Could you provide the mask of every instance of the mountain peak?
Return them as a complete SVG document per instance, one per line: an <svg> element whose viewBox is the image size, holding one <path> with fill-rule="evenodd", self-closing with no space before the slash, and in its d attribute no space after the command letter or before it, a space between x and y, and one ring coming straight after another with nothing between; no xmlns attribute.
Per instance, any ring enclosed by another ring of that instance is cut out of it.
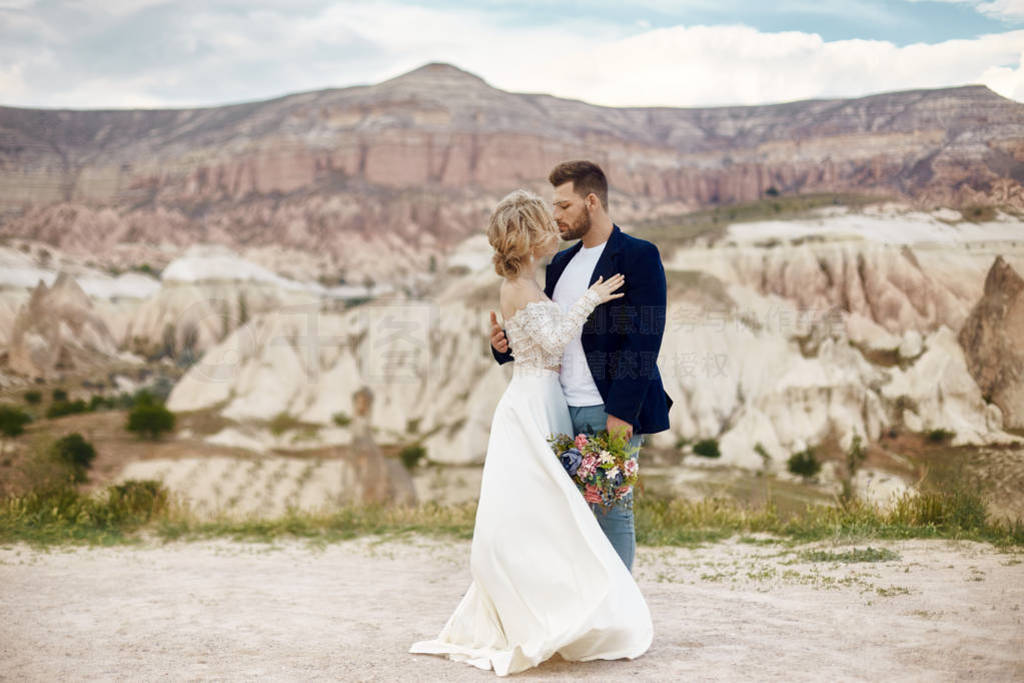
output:
<svg viewBox="0 0 1024 683"><path fill-rule="evenodd" d="M491 87L482 78L448 63L438 62L431 62L381 83L428 83L432 85L451 84L457 84L464 85L469 83Z"/></svg>

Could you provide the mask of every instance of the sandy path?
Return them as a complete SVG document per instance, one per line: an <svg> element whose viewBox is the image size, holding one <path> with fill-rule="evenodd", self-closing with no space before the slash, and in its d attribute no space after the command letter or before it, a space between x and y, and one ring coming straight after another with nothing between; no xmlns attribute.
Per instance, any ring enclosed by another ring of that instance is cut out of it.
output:
<svg viewBox="0 0 1024 683"><path fill-rule="evenodd" d="M414 537L401 540L358 539L316 549L296 540L269 545L217 541L122 548L34 550L22 544L0 548L0 680L493 680L494 675L442 659L405 653L412 641L436 634L468 585L468 543ZM899 560L870 563L808 562L786 546L725 542L698 549L640 548L635 573L652 609L656 636L651 650L639 660L582 664L554 660L516 680L610 679L669 680L1022 680L1024 670L1024 556L973 543L914 541L871 544L899 552Z"/></svg>

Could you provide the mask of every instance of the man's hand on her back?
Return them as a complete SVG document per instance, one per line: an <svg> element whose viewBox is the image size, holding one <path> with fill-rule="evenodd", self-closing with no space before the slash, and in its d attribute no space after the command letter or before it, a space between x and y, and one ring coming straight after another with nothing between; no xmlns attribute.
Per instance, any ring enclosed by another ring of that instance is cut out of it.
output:
<svg viewBox="0 0 1024 683"><path fill-rule="evenodd" d="M498 323L495 311L490 311L491 330L490 343L496 351L503 354L508 352L508 345L506 337L502 328Z"/></svg>

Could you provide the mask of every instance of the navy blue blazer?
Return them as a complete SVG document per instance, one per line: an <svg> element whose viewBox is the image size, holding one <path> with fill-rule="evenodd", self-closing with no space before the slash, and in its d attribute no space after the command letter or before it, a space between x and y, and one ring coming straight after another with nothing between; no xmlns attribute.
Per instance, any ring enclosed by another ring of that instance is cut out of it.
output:
<svg viewBox="0 0 1024 683"><path fill-rule="evenodd" d="M615 225L591 276L591 286L601 275L606 280L617 272L625 275L625 285L619 290L624 296L599 305L591 314L583 326L581 339L588 365L598 390L604 401L605 412L631 423L635 434L655 433L669 429L668 411L673 402L664 390L659 370L656 363L666 322L666 281L659 251L653 243L628 235ZM574 246L558 252L546 269L545 294L551 299L556 283L571 259L583 245L580 240ZM502 355L491 347L495 359L502 364L512 360L512 349Z"/></svg>

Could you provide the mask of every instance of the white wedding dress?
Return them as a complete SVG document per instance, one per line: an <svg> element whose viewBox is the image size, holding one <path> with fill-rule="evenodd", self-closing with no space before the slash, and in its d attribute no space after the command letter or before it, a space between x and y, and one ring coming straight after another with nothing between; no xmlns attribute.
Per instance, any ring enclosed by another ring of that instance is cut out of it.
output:
<svg viewBox="0 0 1024 683"><path fill-rule="evenodd" d="M590 290L565 313L551 300L532 302L506 320L506 334L514 354L513 377L495 409L490 433L469 561L473 582L436 639L414 643L409 652L444 655L503 676L536 666L556 653L571 661L640 657L649 647L654 634L649 609L634 579L601 530L589 506L562 467L545 438L553 433L572 433L572 424L557 372L545 368L559 365L565 345L579 333L586 318L601 300Z"/></svg>

